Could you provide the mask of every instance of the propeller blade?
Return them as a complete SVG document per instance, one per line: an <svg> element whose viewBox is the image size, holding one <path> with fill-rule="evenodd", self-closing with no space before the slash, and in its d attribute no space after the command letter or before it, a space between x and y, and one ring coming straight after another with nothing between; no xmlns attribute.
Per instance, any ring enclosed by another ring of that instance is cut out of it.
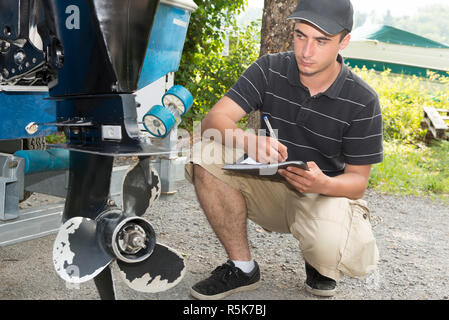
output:
<svg viewBox="0 0 449 320"><path fill-rule="evenodd" d="M184 259L173 249L161 244L156 244L152 254L148 259L138 263L128 263L118 260L117 261L120 270L120 274L127 285L134 290L147 293L153 293L165 291L177 285L182 279L185 273L185 268Z"/></svg>
<svg viewBox="0 0 449 320"><path fill-rule="evenodd" d="M125 214L132 215L142 216L151 205L159 198L161 191L161 184L159 176L156 170L150 167L149 160L141 160L128 171L123 181L122 198L123 209Z"/></svg>
<svg viewBox="0 0 449 320"><path fill-rule="evenodd" d="M103 248L97 236L97 222L88 218L76 217L65 222L60 229L55 240L53 250L53 260L55 269L59 276L64 280L71 283L81 283L90 280L100 273L104 268L110 264L113 259Z"/></svg>

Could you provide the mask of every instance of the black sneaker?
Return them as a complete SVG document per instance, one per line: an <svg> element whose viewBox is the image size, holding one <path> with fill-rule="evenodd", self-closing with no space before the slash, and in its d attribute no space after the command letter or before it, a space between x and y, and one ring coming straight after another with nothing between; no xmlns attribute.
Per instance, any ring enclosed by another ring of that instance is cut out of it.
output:
<svg viewBox="0 0 449 320"><path fill-rule="evenodd" d="M330 278L323 276L319 272L306 262L305 266L307 278L305 284L306 291L312 294L319 296L329 297L333 296L336 292L336 281Z"/></svg>
<svg viewBox="0 0 449 320"><path fill-rule="evenodd" d="M192 287L190 292L193 297L202 300L215 300L222 299L236 292L253 290L259 287L260 283L260 270L256 261L255 264L255 268L249 273L244 273L241 269L237 268L231 260L229 260L224 264L216 268L212 273L212 275L208 278L199 282Z"/></svg>

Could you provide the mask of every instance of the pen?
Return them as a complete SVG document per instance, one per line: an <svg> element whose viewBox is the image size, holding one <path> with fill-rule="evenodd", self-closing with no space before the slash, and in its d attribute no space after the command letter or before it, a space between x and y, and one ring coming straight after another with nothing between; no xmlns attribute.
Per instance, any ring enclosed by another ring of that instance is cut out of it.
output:
<svg viewBox="0 0 449 320"><path fill-rule="evenodd" d="M272 127L271 126L270 122L268 120L267 116L264 116L264 120L267 126L271 137L277 140L277 137Z"/></svg>
<svg viewBox="0 0 449 320"><path fill-rule="evenodd" d="M270 136L275 139L278 140L278 139L267 117L268 116L264 116L264 120L267 126L270 133ZM283 160L284 161L286 161L288 157Z"/></svg>

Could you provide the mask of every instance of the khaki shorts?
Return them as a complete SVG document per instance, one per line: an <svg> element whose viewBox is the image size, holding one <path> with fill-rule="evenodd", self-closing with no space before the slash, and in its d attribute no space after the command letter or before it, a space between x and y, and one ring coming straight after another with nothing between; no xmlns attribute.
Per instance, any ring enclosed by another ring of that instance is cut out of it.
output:
<svg viewBox="0 0 449 320"><path fill-rule="evenodd" d="M223 163L233 163L242 156L243 152L228 148L214 142L194 144L192 157L185 167L185 175L187 180L193 183L193 164L197 164L234 189L240 191L246 201L248 213L248 218L267 230L282 233L291 233L299 242L300 249L305 260L322 274L333 279L338 280L345 274L352 277L367 275L374 271L378 261L379 255L370 222L370 213L365 201L361 200L355 201L340 197L332 197L315 194L303 194L296 191L286 180L274 181L264 177L231 173L222 169Z"/></svg>

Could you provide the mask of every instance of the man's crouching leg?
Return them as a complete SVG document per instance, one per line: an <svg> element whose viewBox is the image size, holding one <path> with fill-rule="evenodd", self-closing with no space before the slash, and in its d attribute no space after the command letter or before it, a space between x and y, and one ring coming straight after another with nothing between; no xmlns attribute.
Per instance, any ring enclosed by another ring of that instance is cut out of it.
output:
<svg viewBox="0 0 449 320"><path fill-rule="evenodd" d="M247 236L247 212L245 200L241 193L219 179L199 165L194 164L194 184L197 196L201 206L213 230L223 245L230 259L235 260L251 260Z"/></svg>
<svg viewBox="0 0 449 320"><path fill-rule="evenodd" d="M307 291L315 295L324 296L333 296L336 292L336 283L345 274L352 277L366 275L372 272L377 264L378 252L369 219L369 211L364 200L355 201L344 198L329 197L313 194L304 194L298 198L291 215L292 219L291 230L294 237L298 239L302 254L306 263L305 267L307 278L305 282L305 287Z"/></svg>
<svg viewBox="0 0 449 320"><path fill-rule="evenodd" d="M247 273L243 272L241 268L237 268L233 261L246 262L252 262L247 237L247 210L245 200L240 191L234 189L199 165L195 164L193 168L193 181L198 199L203 210L213 230L224 247L228 255L229 259L225 264L216 268L210 277L195 284L191 289L192 296L199 299L221 299L235 292L250 290L257 288L259 286L260 274L259 267L254 260L254 266L251 271Z"/></svg>

